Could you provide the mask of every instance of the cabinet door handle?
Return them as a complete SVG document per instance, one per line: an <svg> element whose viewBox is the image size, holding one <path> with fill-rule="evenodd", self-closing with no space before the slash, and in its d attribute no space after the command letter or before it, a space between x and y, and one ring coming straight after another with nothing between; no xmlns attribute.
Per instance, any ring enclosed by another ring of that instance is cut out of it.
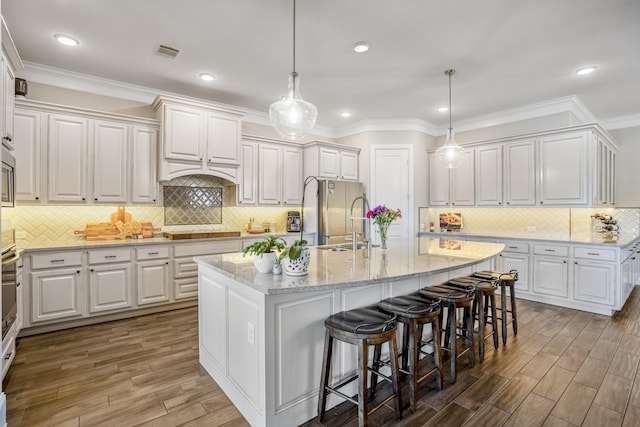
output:
<svg viewBox="0 0 640 427"><path fill-rule="evenodd" d="M592 252L587 252L588 255L598 256L601 254Z"/></svg>
<svg viewBox="0 0 640 427"><path fill-rule="evenodd" d="M551 252L555 253L555 249L544 249L545 252Z"/></svg>
<svg viewBox="0 0 640 427"><path fill-rule="evenodd" d="M53 263L62 263L66 260L62 259L54 259L49 262Z"/></svg>
<svg viewBox="0 0 640 427"><path fill-rule="evenodd" d="M118 257L115 255L107 255L106 254L105 259L114 259Z"/></svg>
<svg viewBox="0 0 640 427"><path fill-rule="evenodd" d="M12 352L10 352L5 356L5 360L9 360L11 358Z"/></svg>
<svg viewBox="0 0 640 427"><path fill-rule="evenodd" d="M518 247L516 246L508 246L509 249L518 249Z"/></svg>
<svg viewBox="0 0 640 427"><path fill-rule="evenodd" d="M148 255L157 255L160 253L156 252L149 252Z"/></svg>

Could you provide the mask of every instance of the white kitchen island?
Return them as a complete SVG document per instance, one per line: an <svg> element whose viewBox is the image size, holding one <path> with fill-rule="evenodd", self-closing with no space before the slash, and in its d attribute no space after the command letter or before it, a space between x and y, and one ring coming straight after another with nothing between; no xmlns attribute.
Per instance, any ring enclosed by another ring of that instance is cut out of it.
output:
<svg viewBox="0 0 640 427"><path fill-rule="evenodd" d="M373 304L387 297L415 292L422 287L442 283L449 278L468 274L475 270L492 269L497 255L504 249L504 245L469 241L457 242L441 239L417 238L390 241L388 252L374 247L368 257L365 250L350 251L332 251L315 247L310 248L311 261L308 275L300 277L256 273L251 257L236 253L198 257L200 362L252 426L296 426L316 416L326 317L337 312ZM340 343L334 351L334 376L340 376L355 370L355 351ZM331 395L329 407L341 402Z"/></svg>

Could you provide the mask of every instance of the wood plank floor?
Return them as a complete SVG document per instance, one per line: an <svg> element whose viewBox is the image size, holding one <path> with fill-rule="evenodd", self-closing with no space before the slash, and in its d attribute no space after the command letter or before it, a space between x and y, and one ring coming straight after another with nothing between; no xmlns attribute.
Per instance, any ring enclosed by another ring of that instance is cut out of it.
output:
<svg viewBox="0 0 640 427"><path fill-rule="evenodd" d="M369 418L372 426L640 426L640 289L636 289L623 310L614 317L609 317L519 300L519 333L515 338L510 334L507 345L495 350L487 339L485 363L462 367L456 385L446 384L442 393L422 385L418 412L406 410L402 421L396 421L391 410L384 408ZM3 384L7 399L8 426L243 426L248 424L198 363L197 309L190 308L19 339L16 358ZM357 426L355 406L345 404L331 411L326 418L326 426ZM319 426L316 421L309 421L305 427Z"/></svg>

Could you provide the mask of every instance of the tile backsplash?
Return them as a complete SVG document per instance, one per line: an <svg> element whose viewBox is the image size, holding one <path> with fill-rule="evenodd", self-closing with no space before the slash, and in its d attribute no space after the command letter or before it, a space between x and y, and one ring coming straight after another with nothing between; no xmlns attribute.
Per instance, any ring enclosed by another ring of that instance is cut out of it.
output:
<svg viewBox="0 0 640 427"><path fill-rule="evenodd" d="M117 211L117 206L104 206L17 206L12 209L3 209L3 225L16 228L17 233L24 232L24 237L30 245L40 245L72 243L79 240L84 240L84 235L74 235L74 230L83 230L88 222L110 222L110 214ZM143 222L151 222L154 227L160 228L164 231L178 231L195 230L199 231L216 230L242 230L252 217L258 223L268 222L275 225L274 233L286 232L287 213L292 208L274 207L241 207L231 206L222 208L222 224L186 225L164 225L164 208L160 206L143 207L139 206L127 206L126 211L131 213L133 220Z"/></svg>
<svg viewBox="0 0 640 427"><path fill-rule="evenodd" d="M638 233L640 229L640 209L633 208L627 209L603 208L455 208L434 207L430 208L419 208L420 231L429 231L429 222L434 222L437 229L440 214L449 212L462 214L463 225L462 232L472 234L486 234L498 236L536 233L536 237L546 237L558 239L569 238L573 235L591 232L591 215L598 213L611 215L620 224L620 233Z"/></svg>

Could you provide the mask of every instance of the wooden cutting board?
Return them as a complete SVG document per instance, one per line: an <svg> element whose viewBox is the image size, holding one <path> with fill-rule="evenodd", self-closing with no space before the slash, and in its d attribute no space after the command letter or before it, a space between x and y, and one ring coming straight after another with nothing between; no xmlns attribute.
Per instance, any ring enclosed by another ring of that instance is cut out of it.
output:
<svg viewBox="0 0 640 427"><path fill-rule="evenodd" d="M85 230L76 230L73 234L86 234L86 240L107 240L124 239L132 236L128 235L123 235L117 225L134 223L131 219L131 214L126 212L124 207L118 207L117 211L111 214L111 223L104 222L96 223L87 223ZM160 231L160 228L154 228L151 222L135 223L135 229L139 223L140 227L140 233L145 238L152 238L154 231Z"/></svg>
<svg viewBox="0 0 640 427"><path fill-rule="evenodd" d="M164 232L164 237L165 237L171 240L195 239L208 238L234 237L238 237L241 235L240 231L222 231L200 232L195 231L193 232Z"/></svg>

